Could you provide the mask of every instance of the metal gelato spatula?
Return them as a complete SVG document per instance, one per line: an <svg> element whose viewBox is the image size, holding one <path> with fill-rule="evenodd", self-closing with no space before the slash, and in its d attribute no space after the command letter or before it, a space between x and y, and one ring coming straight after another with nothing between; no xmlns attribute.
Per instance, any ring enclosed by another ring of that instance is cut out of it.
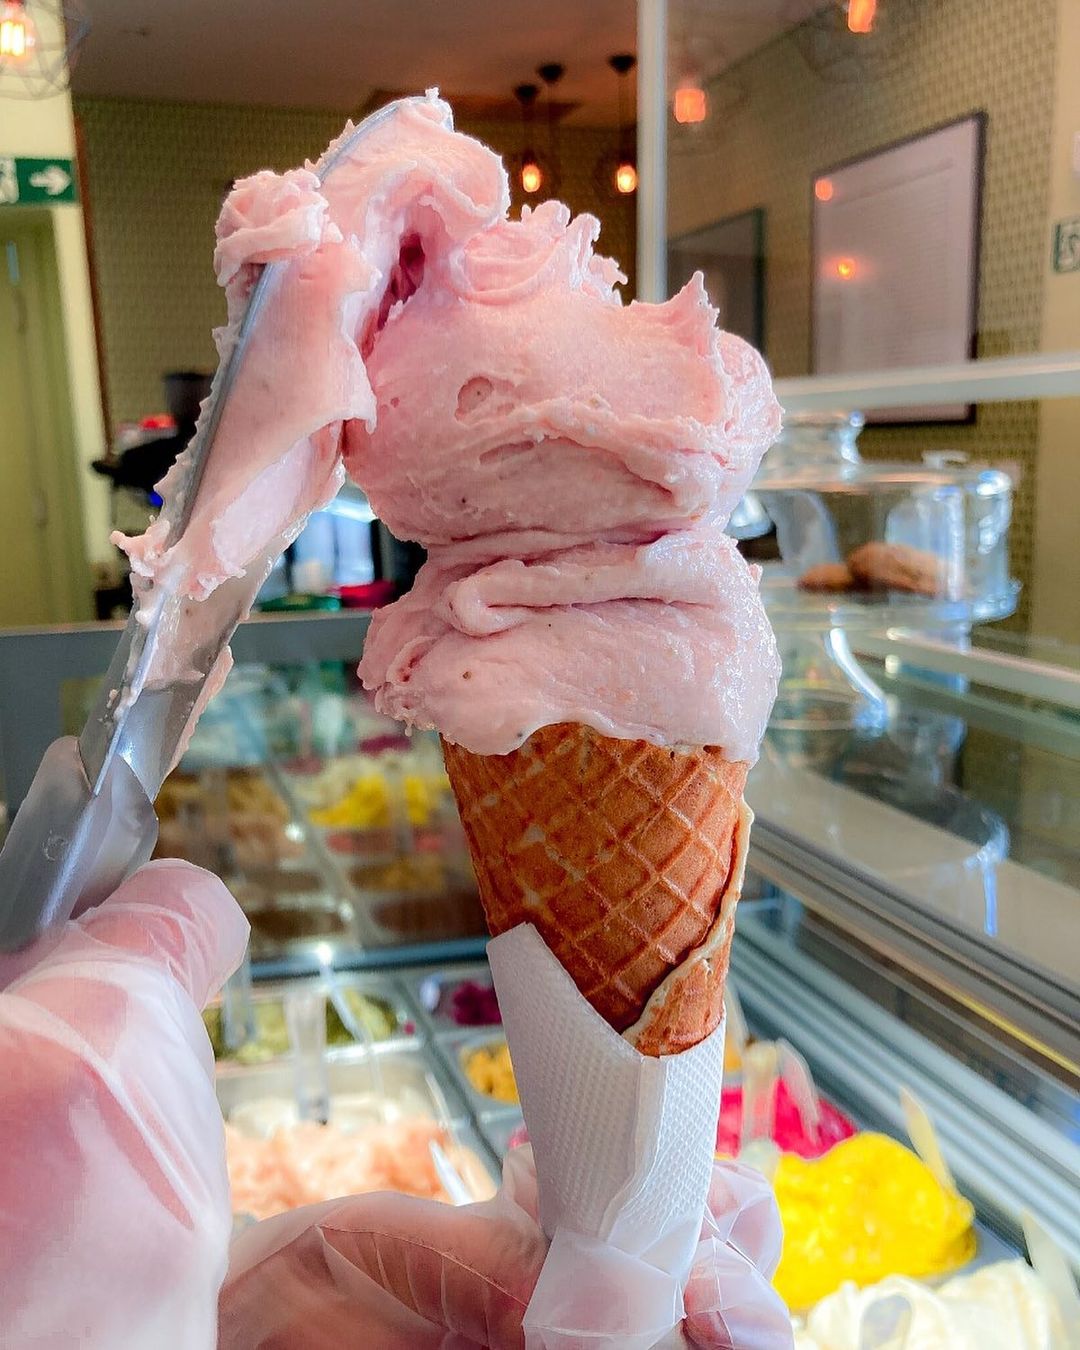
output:
<svg viewBox="0 0 1080 1350"><path fill-rule="evenodd" d="M130 617L94 707L79 738L63 737L48 748L0 853L0 950L14 950L29 942L47 928L100 902L128 875L150 858L158 832L152 803L179 755L209 691L216 666L285 542L281 540L241 576L229 579L197 607L184 597L167 596ZM192 441L183 457L183 480L175 484L167 507L172 543L181 537L190 521L230 394L235 384L261 313L288 262L265 264L253 288L234 343L219 366ZM349 132L315 168L320 182L352 155L365 136L392 117L401 102L388 104ZM184 633L192 633L192 611L198 608L198 637L185 652L184 671L173 680L146 682L153 658L163 642L183 647Z"/></svg>

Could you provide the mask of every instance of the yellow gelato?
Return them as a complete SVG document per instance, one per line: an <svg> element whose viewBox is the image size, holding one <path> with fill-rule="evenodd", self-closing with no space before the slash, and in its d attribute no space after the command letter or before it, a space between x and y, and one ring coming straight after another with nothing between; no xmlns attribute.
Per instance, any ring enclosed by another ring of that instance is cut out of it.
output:
<svg viewBox="0 0 1080 1350"><path fill-rule="evenodd" d="M385 828L391 821L391 790L386 778L379 772L369 772L357 777L335 800L311 810L310 817L313 823L323 828ZM449 789L449 781L445 774L411 773L403 775L402 790L409 823L417 827L426 826L437 808L441 799Z"/></svg>
<svg viewBox="0 0 1080 1350"><path fill-rule="evenodd" d="M724 1054L724 1076L741 1072L742 1066L742 1053L734 1038L730 1038L725 1041Z"/></svg>
<svg viewBox="0 0 1080 1350"><path fill-rule="evenodd" d="M504 1103L516 1105L519 1100L507 1043L503 1042L464 1053L463 1066L470 1083L477 1091Z"/></svg>
<svg viewBox="0 0 1080 1350"><path fill-rule="evenodd" d="M894 1274L922 1277L950 1272L971 1259L975 1249L972 1206L960 1196L942 1188L922 1161L913 1152L886 1136L864 1132L839 1143L818 1160L805 1160L793 1154L782 1154L773 1180L785 1231L782 1259L774 1283L791 1309L808 1309L848 1281L864 1287Z"/></svg>
<svg viewBox="0 0 1080 1350"><path fill-rule="evenodd" d="M375 828L384 827L390 822L389 793L385 779L376 774L370 774L355 780L342 796L328 806L314 809L310 812L311 821L318 826L329 828Z"/></svg>

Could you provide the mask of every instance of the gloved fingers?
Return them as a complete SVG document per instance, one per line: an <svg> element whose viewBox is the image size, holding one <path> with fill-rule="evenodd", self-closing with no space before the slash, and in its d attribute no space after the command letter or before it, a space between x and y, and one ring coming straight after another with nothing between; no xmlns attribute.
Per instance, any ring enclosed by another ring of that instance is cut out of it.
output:
<svg viewBox="0 0 1080 1350"><path fill-rule="evenodd" d="M381 1192L292 1212L253 1226L234 1241L230 1269L220 1300L219 1350L287 1345L305 1348L348 1344L357 1327L364 1327L370 1344L393 1350L417 1350L470 1343L499 1350L518 1350L523 1345L521 1322L548 1246L541 1231L518 1206L502 1196L480 1205L456 1207Z"/></svg>
<svg viewBox="0 0 1080 1350"><path fill-rule="evenodd" d="M128 1080L148 1082L157 1074L152 1061L181 1062L177 1057L193 1056L203 1073L212 1075L213 1063L209 1042L198 1011L242 957L248 923L221 881L183 862L150 864L127 881L101 905L62 927L60 939L50 941L40 962L14 980L3 994L3 1021L12 1033L17 1027L28 1054L51 1055L63 1044L66 1054L93 1064L99 1084L111 1083L110 1093L119 1103Z"/></svg>
<svg viewBox="0 0 1080 1350"><path fill-rule="evenodd" d="M323 1228L325 1242L351 1263L359 1257L366 1270L379 1270L382 1284L405 1305L446 1331L496 1350L514 1350L522 1344L521 1322L548 1246L540 1230L519 1211L492 1214L491 1206L452 1208L435 1204L419 1228L410 1216L398 1211L392 1196L374 1197L368 1232Z"/></svg>
<svg viewBox="0 0 1080 1350"><path fill-rule="evenodd" d="M211 874L179 860L161 860L144 866L101 904L72 921L59 925L19 952L0 955L0 992L32 972L44 971L51 962L105 958L118 952L168 972L201 1009L241 961L249 932L248 922L222 882Z"/></svg>
<svg viewBox="0 0 1080 1350"><path fill-rule="evenodd" d="M161 860L148 864L123 883L106 902L76 919L74 926L105 948L131 956L148 965L166 970L200 1009L217 992L242 959L250 931L247 918L220 879L188 863L175 860Z"/></svg>
<svg viewBox="0 0 1080 1350"><path fill-rule="evenodd" d="M684 1306L679 1278L607 1242L557 1227L524 1321L527 1350L581 1350L585 1345L600 1350L649 1350L668 1338L668 1333L681 1322Z"/></svg>
<svg viewBox="0 0 1080 1350"><path fill-rule="evenodd" d="M17 951L11 952L0 952L0 993L27 972L45 961L62 940L68 925L58 925L43 934L31 943Z"/></svg>
<svg viewBox="0 0 1080 1350"><path fill-rule="evenodd" d="M686 1313L683 1329L686 1339L699 1350L791 1350L794 1340L790 1318L785 1305L764 1274L741 1253L710 1237L701 1243L684 1294Z"/></svg>
<svg viewBox="0 0 1080 1350"><path fill-rule="evenodd" d="M502 1194L507 1200L521 1208L527 1216L535 1222L539 1223L539 1198L533 1150L529 1143L510 1150L503 1159Z"/></svg>
<svg viewBox="0 0 1080 1350"><path fill-rule="evenodd" d="M46 936L29 953L39 963L25 967L0 997L0 1061L5 1067L0 1113L4 1182L0 1189L0 1256L4 1344L143 1346L212 1344L215 1297L225 1268L231 1221L220 1112L214 1091L212 1051L194 1001L201 1002L241 953L247 926L223 885L190 867L165 864L136 875L102 906Z"/></svg>
<svg viewBox="0 0 1080 1350"><path fill-rule="evenodd" d="M702 1233L702 1239L713 1239L732 1247L770 1279L780 1261L783 1236L782 1224L773 1188L769 1181L757 1170L733 1161L714 1163L706 1212Z"/></svg>

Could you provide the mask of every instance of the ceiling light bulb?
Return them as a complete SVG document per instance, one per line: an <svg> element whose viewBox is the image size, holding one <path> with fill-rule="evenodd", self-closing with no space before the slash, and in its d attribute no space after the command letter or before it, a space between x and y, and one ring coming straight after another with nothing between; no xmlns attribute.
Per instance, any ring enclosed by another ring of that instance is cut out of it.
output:
<svg viewBox="0 0 1080 1350"><path fill-rule="evenodd" d="M522 166L520 177L522 188L527 194L534 194L539 191L543 181L543 174L538 164L532 160L527 160Z"/></svg>
<svg viewBox="0 0 1080 1350"><path fill-rule="evenodd" d="M847 27L853 34L868 34L872 32L877 10L877 0L848 0L847 15Z"/></svg>
<svg viewBox="0 0 1080 1350"><path fill-rule="evenodd" d="M676 122L683 125L700 123L705 120L708 110L707 95L703 89L692 83L678 87L674 94L673 111Z"/></svg>
<svg viewBox="0 0 1080 1350"><path fill-rule="evenodd" d="M28 58L36 45L36 33L32 22L21 0L9 0L0 7L0 61L22 62Z"/></svg>
<svg viewBox="0 0 1080 1350"><path fill-rule="evenodd" d="M615 173L615 185L618 192L625 195L633 194L638 185L638 175L635 167L632 163L626 161L619 163Z"/></svg>
<svg viewBox="0 0 1080 1350"><path fill-rule="evenodd" d="M834 187L832 181L826 177L816 180L814 187L814 194L817 200L823 203L831 201L834 195Z"/></svg>
<svg viewBox="0 0 1080 1350"><path fill-rule="evenodd" d="M842 258L837 261L835 270L838 278L845 281L853 279L857 272L855 261L850 258Z"/></svg>

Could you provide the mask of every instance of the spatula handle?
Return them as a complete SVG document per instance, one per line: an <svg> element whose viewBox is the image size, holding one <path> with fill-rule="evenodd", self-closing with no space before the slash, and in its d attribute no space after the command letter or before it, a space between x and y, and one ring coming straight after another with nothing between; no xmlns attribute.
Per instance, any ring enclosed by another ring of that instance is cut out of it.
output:
<svg viewBox="0 0 1080 1350"><path fill-rule="evenodd" d="M124 759L115 756L96 795L92 792L74 736L56 740L48 749L13 822L0 857L0 950L14 950L27 944L47 928L101 902L133 871L150 858L157 836L157 820L146 792Z"/></svg>

